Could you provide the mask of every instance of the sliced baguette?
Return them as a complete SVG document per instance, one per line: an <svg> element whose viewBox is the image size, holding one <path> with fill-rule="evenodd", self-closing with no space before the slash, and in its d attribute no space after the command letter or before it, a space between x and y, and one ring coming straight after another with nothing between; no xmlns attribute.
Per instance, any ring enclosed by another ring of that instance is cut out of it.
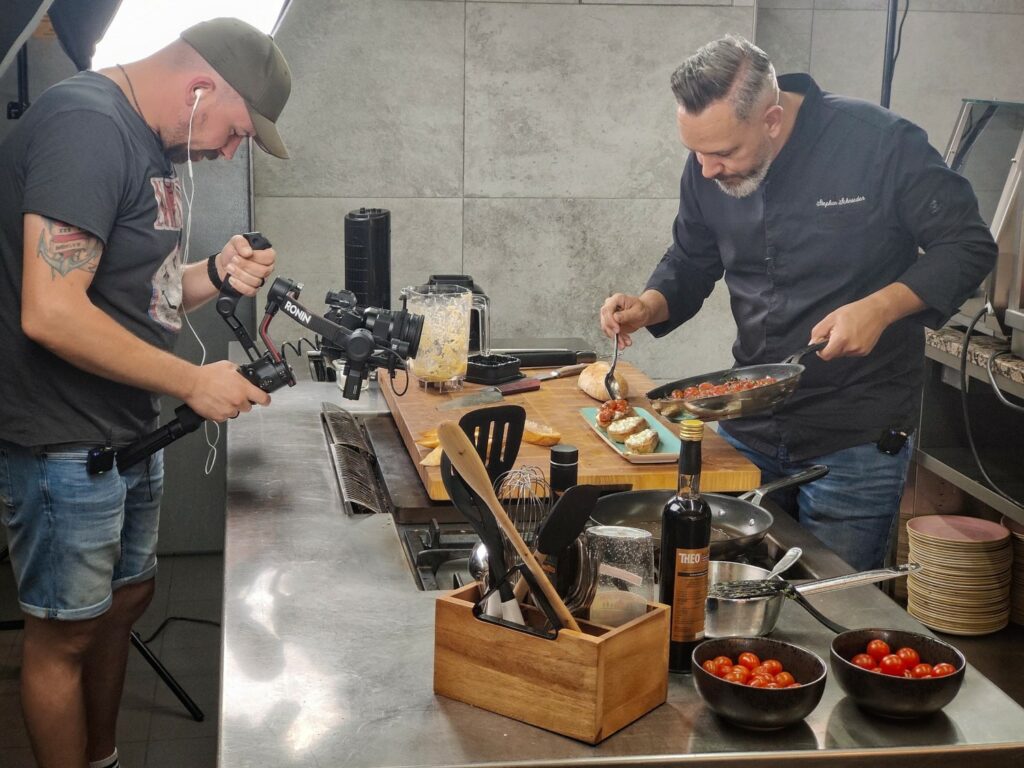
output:
<svg viewBox="0 0 1024 768"><path fill-rule="evenodd" d="M607 433L610 438L618 442L623 442L630 436L648 428L648 424L644 418L639 415L616 420L610 423L607 428Z"/></svg>
<svg viewBox="0 0 1024 768"><path fill-rule="evenodd" d="M604 379L610 367L609 361L599 361L590 365L581 372L578 378L578 388L592 398L603 403L612 397L605 386ZM619 385L620 396L624 398L628 396L629 392L628 383L618 370L614 376Z"/></svg>
<svg viewBox="0 0 1024 768"><path fill-rule="evenodd" d="M638 432L627 437L625 441L625 447L627 452L633 454L646 454L653 453L660 441L657 432L650 428L646 428Z"/></svg>

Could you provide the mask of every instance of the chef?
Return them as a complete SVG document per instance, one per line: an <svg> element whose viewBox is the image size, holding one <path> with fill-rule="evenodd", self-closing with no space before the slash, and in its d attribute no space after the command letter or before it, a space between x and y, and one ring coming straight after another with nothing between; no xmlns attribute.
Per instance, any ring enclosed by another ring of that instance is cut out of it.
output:
<svg viewBox="0 0 1024 768"><path fill-rule="evenodd" d="M828 476L791 490L778 503L857 570L880 567L887 553L905 481L919 409L924 357L924 327L940 328L992 269L998 253L968 181L947 168L921 128L877 105L824 92L807 74L777 76L765 52L742 38L728 36L704 45L672 74L680 140L690 152L682 173L679 212L674 222L672 243L639 296L615 292L599 312L602 330L625 347L641 327L660 338L694 316L723 274L737 327L733 352L737 366L777 363L813 341L829 341L816 357L804 357L806 370L795 393L772 413L723 422L718 433L758 465L766 482L819 462L830 467Z"/></svg>

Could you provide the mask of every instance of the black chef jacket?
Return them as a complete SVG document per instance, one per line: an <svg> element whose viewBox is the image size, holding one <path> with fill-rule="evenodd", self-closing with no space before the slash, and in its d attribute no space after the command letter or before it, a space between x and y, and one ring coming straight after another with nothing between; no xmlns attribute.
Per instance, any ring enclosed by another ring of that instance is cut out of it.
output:
<svg viewBox="0 0 1024 768"><path fill-rule="evenodd" d="M775 457L783 446L792 460L804 460L873 441L888 427L912 427L917 424L923 364L924 327L941 327L992 269L998 250L978 211L977 200L967 180L947 168L921 128L874 104L822 92L807 74L780 76L781 89L805 94L793 130L758 191L738 200L722 192L714 181L704 178L695 153L689 156L682 175L679 212L673 227L673 242L645 286L665 295L671 318L648 329L659 338L694 316L724 273L739 334L732 349L737 366L779 362L808 343L812 327L832 311L897 281L906 284L929 308L888 326L870 356L824 361L812 354L802 359L807 368L795 393L772 414L723 422L723 428L750 447ZM700 374L684 368L679 377Z"/></svg>

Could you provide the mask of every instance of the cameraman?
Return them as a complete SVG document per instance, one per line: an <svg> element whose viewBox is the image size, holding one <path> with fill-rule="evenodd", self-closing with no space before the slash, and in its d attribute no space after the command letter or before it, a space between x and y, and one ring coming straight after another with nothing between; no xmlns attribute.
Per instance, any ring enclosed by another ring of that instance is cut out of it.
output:
<svg viewBox="0 0 1024 768"><path fill-rule="evenodd" d="M0 351L5 367L0 408L0 502L25 625L20 696L37 764L65 768L117 766L115 735L131 629L152 599L156 569L156 542L163 473L161 453L123 473L88 474L86 464L90 450L123 448L157 426L159 394L180 398L203 418L220 422L271 400L226 361L196 367L171 353L185 313L211 299L226 279L241 293L252 297L274 269L274 250L254 251L241 236L234 236L215 257L185 266L182 262L182 192L172 163L232 156L246 136L277 157L288 157L275 125L290 92L290 73L271 37L236 19L216 19L190 27L174 42L145 59L123 66L79 73L43 93L0 147Z"/></svg>

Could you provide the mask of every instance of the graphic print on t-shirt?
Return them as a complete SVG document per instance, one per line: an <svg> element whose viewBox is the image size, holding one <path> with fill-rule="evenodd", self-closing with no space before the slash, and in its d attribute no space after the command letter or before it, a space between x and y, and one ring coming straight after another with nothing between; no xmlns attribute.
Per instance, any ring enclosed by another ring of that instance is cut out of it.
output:
<svg viewBox="0 0 1024 768"><path fill-rule="evenodd" d="M151 280L152 291L149 312L151 318L170 331L177 332L181 329L182 271L179 244L177 243L155 272ZM150 181L153 187L157 206L157 214L153 229L162 230L180 231L182 227L181 190L178 177L152 177Z"/></svg>
<svg viewBox="0 0 1024 768"><path fill-rule="evenodd" d="M171 252L158 268L152 279L152 295L149 311L150 317L167 329L176 332L181 329L182 271L179 248L176 244Z"/></svg>
<svg viewBox="0 0 1024 768"><path fill-rule="evenodd" d="M149 180L153 187L157 205L157 217L153 227L157 230L181 230L182 226L181 193L180 183L176 176L170 177L154 177Z"/></svg>

